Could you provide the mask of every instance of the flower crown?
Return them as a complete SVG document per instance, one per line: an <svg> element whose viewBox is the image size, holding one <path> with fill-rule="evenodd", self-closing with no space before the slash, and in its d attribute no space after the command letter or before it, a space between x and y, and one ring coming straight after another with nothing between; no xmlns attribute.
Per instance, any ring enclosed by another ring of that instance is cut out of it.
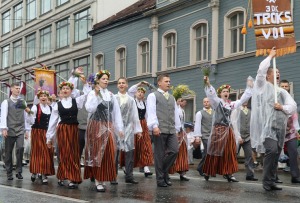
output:
<svg viewBox="0 0 300 203"><path fill-rule="evenodd" d="M227 84L223 84L225 85L221 85L217 90L218 95L220 95L223 89L228 89L230 93L230 90L231 86Z"/></svg>
<svg viewBox="0 0 300 203"><path fill-rule="evenodd" d="M71 89L72 91L74 88L74 87L73 83L67 82L68 81L64 81L59 84L59 88L62 89L63 86L69 86Z"/></svg>
<svg viewBox="0 0 300 203"><path fill-rule="evenodd" d="M37 96L38 98L43 94L45 94L48 98L50 95L49 91L44 90L40 90L37 92Z"/></svg>
<svg viewBox="0 0 300 203"><path fill-rule="evenodd" d="M107 78L110 78L110 72L107 70L100 70L97 74L96 72L95 79L96 80L97 80L101 78L103 74L105 74L109 77Z"/></svg>
<svg viewBox="0 0 300 203"><path fill-rule="evenodd" d="M146 89L143 87L137 87L139 88L136 90L140 91L144 91L142 92L146 93Z"/></svg>

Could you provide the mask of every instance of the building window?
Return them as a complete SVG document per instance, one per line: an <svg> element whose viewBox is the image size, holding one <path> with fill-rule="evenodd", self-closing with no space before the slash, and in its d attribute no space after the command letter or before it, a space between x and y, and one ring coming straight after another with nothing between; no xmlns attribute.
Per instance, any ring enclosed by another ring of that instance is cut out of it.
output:
<svg viewBox="0 0 300 203"><path fill-rule="evenodd" d="M63 4L68 2L70 0L57 0L56 2L57 4L55 5L59 6Z"/></svg>
<svg viewBox="0 0 300 203"><path fill-rule="evenodd" d="M51 10L52 0L41 0L41 14L47 13L47 12Z"/></svg>
<svg viewBox="0 0 300 203"><path fill-rule="evenodd" d="M95 64L97 64L98 70L104 70L104 54L100 53L102 54L98 54L95 58Z"/></svg>
<svg viewBox="0 0 300 203"><path fill-rule="evenodd" d="M116 49L116 67L115 65L116 69L116 79L118 79L120 77L126 77L126 48L123 46Z"/></svg>
<svg viewBox="0 0 300 203"><path fill-rule="evenodd" d="M89 36L88 31L89 31L91 27L90 10L91 9L88 9L76 14L75 15L75 42L81 41L88 38Z"/></svg>
<svg viewBox="0 0 300 203"><path fill-rule="evenodd" d="M10 63L9 65L9 50L10 52L9 47L9 45L8 45L4 47L2 47L2 69L8 67L9 67Z"/></svg>
<svg viewBox="0 0 300 203"><path fill-rule="evenodd" d="M224 55L227 56L232 54L243 53L245 50L245 37L242 33L241 35L241 29L242 31L245 16L244 13L246 12L244 8L236 8L228 12L225 16L225 21L224 38L225 36L224 43L224 50L225 48Z"/></svg>
<svg viewBox="0 0 300 203"><path fill-rule="evenodd" d="M36 0L28 0L27 3L27 22L28 22L36 18Z"/></svg>
<svg viewBox="0 0 300 203"><path fill-rule="evenodd" d="M14 28L17 28L22 26L22 24L23 12L22 14L23 4L21 3L17 5L14 8Z"/></svg>
<svg viewBox="0 0 300 203"><path fill-rule="evenodd" d="M172 68L176 67L176 31L172 30L167 32L163 35L162 48L163 48L162 55L162 60L163 68Z"/></svg>
<svg viewBox="0 0 300 203"><path fill-rule="evenodd" d="M70 79L69 78L69 64L67 61L66 63L62 63L62 64L55 65L55 68L56 74L60 76L59 78L57 75L56 80L56 84L59 84L65 80L61 79L64 78L66 80Z"/></svg>
<svg viewBox="0 0 300 203"><path fill-rule="evenodd" d="M22 62L22 40L20 40L13 43L13 64L17 64Z"/></svg>
<svg viewBox="0 0 300 203"><path fill-rule="evenodd" d="M30 59L35 58L35 49L36 37L35 33L26 37L26 60Z"/></svg>
<svg viewBox="0 0 300 203"><path fill-rule="evenodd" d="M10 19L11 21L10 16L10 10L2 14L2 34L6 34L6 33L10 32Z"/></svg>
<svg viewBox="0 0 300 203"><path fill-rule="evenodd" d="M139 42L138 47L138 60L137 65L138 63L137 72L138 70L138 75L148 73L150 73L150 43L148 39L146 39Z"/></svg>
<svg viewBox="0 0 300 203"><path fill-rule="evenodd" d="M89 76L93 71L90 65L90 56L86 56L88 57L84 57L79 59L74 60L74 69L78 67L83 67L84 73L85 76ZM82 82L79 81L78 86L77 86L79 90L82 90L83 87Z"/></svg>
<svg viewBox="0 0 300 203"><path fill-rule="evenodd" d="M45 28L40 31L40 54L43 54L51 52L51 37L52 29L50 25L49 27Z"/></svg>
<svg viewBox="0 0 300 203"><path fill-rule="evenodd" d="M25 96L26 101L33 101L34 97L34 90L31 88L26 88L26 98ZM29 86L33 87L34 85L34 80L32 78L30 73L26 73L28 74L25 74L25 83Z"/></svg>
<svg viewBox="0 0 300 203"><path fill-rule="evenodd" d="M207 61L208 59L208 22L205 20L200 20L192 24L190 31L190 63L191 65L196 64L203 61Z"/></svg>
<svg viewBox="0 0 300 203"><path fill-rule="evenodd" d="M61 48L69 45L69 18L67 19L65 19L56 23L56 48Z"/></svg>
<svg viewBox="0 0 300 203"><path fill-rule="evenodd" d="M9 87L7 86L9 81L7 79L5 82L4 80L2 84L1 85L0 100L1 104L5 99L9 98Z"/></svg>

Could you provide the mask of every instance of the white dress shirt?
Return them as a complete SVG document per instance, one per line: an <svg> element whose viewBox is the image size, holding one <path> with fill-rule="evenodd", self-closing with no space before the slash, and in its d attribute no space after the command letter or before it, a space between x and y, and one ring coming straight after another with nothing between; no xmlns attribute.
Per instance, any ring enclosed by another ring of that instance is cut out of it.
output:
<svg viewBox="0 0 300 203"><path fill-rule="evenodd" d="M149 130L149 131L153 131L153 128L159 127L158 119L156 113L156 97L154 93L150 93L147 98L147 102L146 106L147 112L147 123ZM175 100L174 102L174 107L175 111L174 112L175 124L175 128L177 132L179 132L181 127L181 123L179 117L179 115L177 105ZM162 93L164 93L164 91L159 88L158 87L158 91Z"/></svg>

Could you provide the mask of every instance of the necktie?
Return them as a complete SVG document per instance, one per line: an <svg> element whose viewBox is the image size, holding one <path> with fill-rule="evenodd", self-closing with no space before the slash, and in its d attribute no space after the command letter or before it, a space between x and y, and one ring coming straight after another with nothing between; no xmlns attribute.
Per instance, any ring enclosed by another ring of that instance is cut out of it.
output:
<svg viewBox="0 0 300 203"><path fill-rule="evenodd" d="M246 116L248 113L248 109L249 108L245 107L244 106L243 111L245 114Z"/></svg>
<svg viewBox="0 0 300 203"><path fill-rule="evenodd" d="M206 112L211 115L212 111L212 109L207 109Z"/></svg>
<svg viewBox="0 0 300 203"><path fill-rule="evenodd" d="M163 94L166 99L168 100L169 96L169 93L168 92L164 92Z"/></svg>

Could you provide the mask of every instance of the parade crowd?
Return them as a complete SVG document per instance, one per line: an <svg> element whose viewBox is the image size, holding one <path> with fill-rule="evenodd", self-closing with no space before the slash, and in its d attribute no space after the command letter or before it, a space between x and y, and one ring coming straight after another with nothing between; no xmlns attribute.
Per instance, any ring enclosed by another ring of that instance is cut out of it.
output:
<svg viewBox="0 0 300 203"><path fill-rule="evenodd" d="M238 182L234 175L238 170L237 153L243 148L246 172L245 181L258 181L254 174L255 158L252 154L261 153L263 169L262 186L267 191L283 189L276 184L281 182L277 174L278 161L283 153L288 156L292 183L300 184L300 175L298 164L298 152L299 126L296 102L289 93L289 81L280 79L279 70L274 71L270 66L271 59L276 56L276 49L272 49L267 57L261 62L255 79L248 77L245 81L246 87L242 96L236 101L229 101L231 85L225 84L216 89L210 84L209 76L204 76L206 98L203 98L203 109L197 112L193 123L185 122L185 115L186 95L173 96L169 91L171 87L171 78L166 74L158 75L157 80L157 88L147 82L143 81L128 88L128 79L121 76L117 82L118 93L114 94L108 90L110 71L102 70L85 78L82 68L77 68L69 80L58 84L58 102L55 96L40 88L37 93L31 109L27 107L26 101L20 99L20 86L18 82L10 85L11 96L2 102L0 127L4 142L4 165L7 175L7 180L22 179L22 162L24 150L24 141L31 135L31 146L29 166L32 182L39 181L43 184L48 184L48 176L56 175L59 186L76 189L84 179L89 179L95 183L95 187L98 192L106 192L105 181L114 185L118 184L118 169L122 168L125 175L125 182L129 184L139 184L133 175L133 170L136 166L147 177L152 176L149 166L155 165L156 184L159 188L173 186L168 174L178 174L181 181L190 181L186 174L193 159L193 149L202 148L202 158L197 168L200 175L207 181L220 174L229 182ZM15 146L16 176L13 175L13 150ZM81 157L84 157L84 174L81 174ZM54 167L54 157L56 153L58 164L57 172ZM84 85L81 91L77 89L79 81ZM251 98L251 110L247 103ZM146 99L146 91L150 91Z"/></svg>

